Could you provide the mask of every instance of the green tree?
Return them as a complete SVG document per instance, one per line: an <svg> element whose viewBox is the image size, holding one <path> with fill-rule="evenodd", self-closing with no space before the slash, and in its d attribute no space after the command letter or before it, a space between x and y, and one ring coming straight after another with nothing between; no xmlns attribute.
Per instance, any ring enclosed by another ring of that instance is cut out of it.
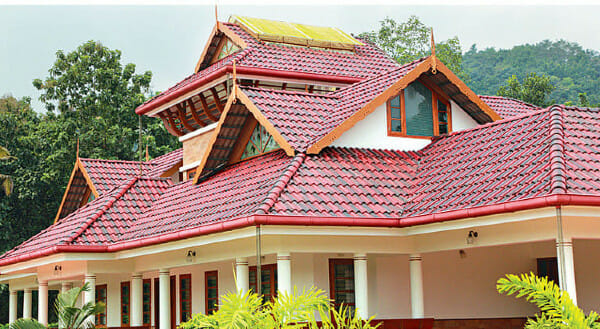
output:
<svg viewBox="0 0 600 329"><path fill-rule="evenodd" d="M80 138L81 154L88 157L129 160L137 160L138 126L138 117L133 110L145 101L150 94L151 72L147 71L141 74L136 74L136 64L121 64L121 51L110 49L95 41L88 41L69 53L59 50L56 54L56 60L49 71L49 76L43 80L35 79L32 84L42 92L40 98L50 113L48 117L57 123L46 127L57 142L68 147L68 154L56 154L55 159L72 167L76 137ZM158 128L163 125L159 120L147 118L144 135L151 129L153 133L152 140L160 143L151 143L149 152L153 155L158 155L177 147L177 140L163 129ZM67 167L59 170L69 170Z"/></svg>
<svg viewBox="0 0 600 329"><path fill-rule="evenodd" d="M4 174L0 173L0 186L1 184L3 190L6 195L10 195L13 189L13 181L11 177L11 176ZM9 151L4 147L0 146L0 161L5 161L10 160L15 158L11 156Z"/></svg>
<svg viewBox="0 0 600 329"><path fill-rule="evenodd" d="M574 304L566 291L562 291L553 281L549 281L546 277L538 277L532 273L517 275L510 274L503 278L500 278L497 282L497 290L501 293L509 295L516 294L517 298L524 297L528 301L536 305L541 311L541 315L536 315L535 318L529 318L525 327L526 329L549 328L571 328L575 329L600 328L600 323L598 323L599 315L593 311L586 316L583 311Z"/></svg>
<svg viewBox="0 0 600 329"><path fill-rule="evenodd" d="M521 100L525 102L544 107L549 105L548 97L554 88L555 88L551 81L550 77L543 75L538 75L534 72L527 75L523 81L523 83L520 82L516 75L511 76L506 82L507 83L498 89L497 95Z"/></svg>
<svg viewBox="0 0 600 329"><path fill-rule="evenodd" d="M55 306L58 316L58 321L67 329L85 329L94 328L93 320L96 314L104 311L105 305L102 303L87 302L80 307L77 307L78 299L82 298L82 293L90 291L89 283L85 283L82 287L73 288L63 293L59 294L55 302Z"/></svg>
<svg viewBox="0 0 600 329"><path fill-rule="evenodd" d="M373 42L399 63L404 64L431 54L431 28L425 25L418 17L413 15L409 17L406 22L398 22L388 17L380 22L380 28L375 31L361 33L359 37ZM456 36L448 40L436 43L436 56L451 70L464 81L469 81L468 76L462 67L462 52L459 40Z"/></svg>

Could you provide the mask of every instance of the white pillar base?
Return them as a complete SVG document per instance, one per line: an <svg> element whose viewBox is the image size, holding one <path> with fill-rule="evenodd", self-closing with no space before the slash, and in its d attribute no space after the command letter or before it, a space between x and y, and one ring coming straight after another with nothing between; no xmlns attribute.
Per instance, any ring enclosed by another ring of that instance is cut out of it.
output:
<svg viewBox="0 0 600 329"><path fill-rule="evenodd" d="M39 282L38 293L38 322L46 326L48 325L48 282Z"/></svg>
<svg viewBox="0 0 600 329"><path fill-rule="evenodd" d="M571 239L565 239L561 242L556 242L557 250L557 257L559 273L560 289L567 291L574 304L577 305L577 297L575 277L574 263L573 248Z"/></svg>
<svg viewBox="0 0 600 329"><path fill-rule="evenodd" d="M411 318L424 318L424 309L423 286L422 262L422 258L420 254L413 254L409 256L410 280L411 306Z"/></svg>
<svg viewBox="0 0 600 329"><path fill-rule="evenodd" d="M27 319L31 319L32 317L32 289L28 288L27 288L25 289L24 290L23 311L23 318Z"/></svg>
<svg viewBox="0 0 600 329"><path fill-rule="evenodd" d="M292 293L291 270L291 257L290 253L285 252L277 253L277 260L278 282L278 286L277 288L279 292L290 294Z"/></svg>
<svg viewBox="0 0 600 329"><path fill-rule="evenodd" d="M135 327L143 325L143 283L142 274L134 273L131 278L131 326L135 326Z"/></svg>
<svg viewBox="0 0 600 329"><path fill-rule="evenodd" d="M242 293L246 293L249 289L249 273L248 262L247 258L236 258L235 263L237 285L237 289L241 291Z"/></svg>
<svg viewBox="0 0 600 329"><path fill-rule="evenodd" d="M16 290L10 290L9 295L9 323L14 323L17 319L17 311L18 295Z"/></svg>
<svg viewBox="0 0 600 329"><path fill-rule="evenodd" d="M170 271L167 269L161 269L159 272L159 287L160 295L159 308L160 318L159 329L170 329L171 324L170 299Z"/></svg>
<svg viewBox="0 0 600 329"><path fill-rule="evenodd" d="M355 254L354 257L355 286L355 303L358 315L364 319L366 319L369 317L368 296L368 286L367 263L367 254Z"/></svg>

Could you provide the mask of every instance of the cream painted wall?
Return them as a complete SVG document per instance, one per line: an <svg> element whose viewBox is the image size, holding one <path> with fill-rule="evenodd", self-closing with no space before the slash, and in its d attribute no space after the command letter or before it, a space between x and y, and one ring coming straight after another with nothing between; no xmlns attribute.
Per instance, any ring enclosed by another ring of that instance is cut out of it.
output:
<svg viewBox="0 0 600 329"><path fill-rule="evenodd" d="M537 258L550 257L555 257L556 251L553 241L534 243L465 249L466 257L461 259L458 250L423 254L424 297L425 303L425 315L440 319L483 318L508 317L523 317L535 313L536 308L524 301L498 294L495 287L496 281L507 273L520 273L537 272Z"/></svg>
<svg viewBox="0 0 600 329"><path fill-rule="evenodd" d="M573 248L578 305L588 314L591 310L600 311L600 268L598 261L600 258L600 240L573 240Z"/></svg>
<svg viewBox="0 0 600 329"><path fill-rule="evenodd" d="M332 146L347 147L362 147L380 149L388 149L404 151L415 150L421 149L431 142L427 139L410 138L387 136L387 113L386 104L383 104L374 111L343 134L331 144ZM456 103L452 102L451 105L453 131L476 127L477 123L462 109Z"/></svg>

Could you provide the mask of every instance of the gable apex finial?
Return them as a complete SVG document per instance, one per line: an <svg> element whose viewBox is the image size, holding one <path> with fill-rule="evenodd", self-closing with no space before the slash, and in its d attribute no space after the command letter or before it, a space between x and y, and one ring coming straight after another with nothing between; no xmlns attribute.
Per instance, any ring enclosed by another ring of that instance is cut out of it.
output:
<svg viewBox="0 0 600 329"><path fill-rule="evenodd" d="M434 38L433 27L431 27L431 55L433 56L437 55L435 53L436 50L435 49L435 43Z"/></svg>
<svg viewBox="0 0 600 329"><path fill-rule="evenodd" d="M216 1L215 2L215 22L218 23L218 5Z"/></svg>
<svg viewBox="0 0 600 329"><path fill-rule="evenodd" d="M77 136L76 147L76 159L79 159L79 136Z"/></svg>

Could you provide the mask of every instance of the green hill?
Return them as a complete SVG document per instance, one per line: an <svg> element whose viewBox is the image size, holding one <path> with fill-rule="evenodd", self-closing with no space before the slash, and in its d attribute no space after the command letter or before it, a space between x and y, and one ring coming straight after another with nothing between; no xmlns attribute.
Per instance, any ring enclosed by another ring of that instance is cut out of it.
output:
<svg viewBox="0 0 600 329"><path fill-rule="evenodd" d="M495 95L499 87L505 83L512 75L516 75L520 81L529 73L534 72L550 76L555 89L550 95L549 99L554 103L562 103L571 102L579 105L579 93L587 93L587 98L590 104L597 106L600 102L600 53L596 51L583 49L579 44L563 40L555 41L546 40L536 44L528 44L516 46L511 49L498 49L490 48L483 50L477 50L475 44L463 56L462 65L471 79L469 85L477 94Z"/></svg>

